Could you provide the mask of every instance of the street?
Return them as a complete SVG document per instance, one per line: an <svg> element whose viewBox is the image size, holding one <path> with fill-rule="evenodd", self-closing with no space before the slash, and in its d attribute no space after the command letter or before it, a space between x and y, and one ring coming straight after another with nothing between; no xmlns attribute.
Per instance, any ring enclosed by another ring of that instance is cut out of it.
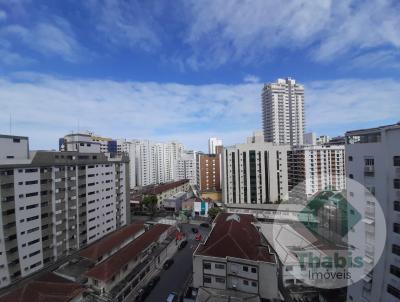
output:
<svg viewBox="0 0 400 302"><path fill-rule="evenodd" d="M194 240L194 235L191 230L192 226L198 228L204 238L208 233L210 231L197 225L192 225L186 224L182 226L184 231L187 235L188 245L182 250L178 250L174 257L174 264L167 270L163 270L160 274L161 278L159 282L146 299L145 302L165 301L168 294L172 292L178 293L183 290L185 283L192 273L192 255L198 244L198 242Z"/></svg>

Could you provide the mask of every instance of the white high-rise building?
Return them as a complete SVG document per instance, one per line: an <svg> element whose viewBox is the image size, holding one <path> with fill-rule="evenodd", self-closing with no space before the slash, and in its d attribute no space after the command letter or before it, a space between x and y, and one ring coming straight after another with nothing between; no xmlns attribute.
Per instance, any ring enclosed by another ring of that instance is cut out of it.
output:
<svg viewBox="0 0 400 302"><path fill-rule="evenodd" d="M262 116L264 136L265 141L279 144L302 145L305 126L304 101L304 87L296 83L294 79L288 78L286 79L278 79L276 83L265 84L262 94Z"/></svg>
<svg viewBox="0 0 400 302"><path fill-rule="evenodd" d="M357 197L356 201L365 200L365 216L370 222L375 220L375 200L378 202L386 219L387 237L383 253L378 263L368 275L357 283L350 285L347 291L348 301L377 301L394 302L400 300L400 124L346 132L346 169L347 177L360 183L366 188L362 192L352 187L351 183L347 185L347 197L350 201ZM373 244L369 245L366 240L366 248L365 262L369 263L368 259L374 259L377 246ZM372 237L371 242L374 243L374 221L366 235L367 240ZM349 237L354 233L349 232Z"/></svg>
<svg viewBox="0 0 400 302"><path fill-rule="evenodd" d="M345 189L345 149L344 145L327 146L317 145L307 145L305 146L294 146L288 153L288 160L289 190L295 189L298 185L302 185L302 189L307 196L311 196L322 190L335 190L340 191Z"/></svg>
<svg viewBox="0 0 400 302"><path fill-rule="evenodd" d="M128 158L124 156L117 158L111 158L100 152L100 146L89 141L84 137L75 137L70 147L78 150L61 152L51 151L29 151L28 137L0 135L0 202L1 206L0 243L0 287L6 286L20 278L31 274L97 240L128 223L130 219L129 192Z"/></svg>
<svg viewBox="0 0 400 302"><path fill-rule="evenodd" d="M177 164L177 180L189 179L191 185L196 185L197 183L197 164L196 162L197 154L195 151L191 151L187 150L189 151L183 151L183 152L180 158L178 159Z"/></svg>
<svg viewBox="0 0 400 302"><path fill-rule="evenodd" d="M214 137L210 138L209 137L208 144L208 153L211 154L216 154L216 147L218 146L222 146L222 140L218 139Z"/></svg>
<svg viewBox="0 0 400 302"><path fill-rule="evenodd" d="M264 138L264 134L262 130L258 130L253 132L252 136L248 137L247 138L247 143L261 143L265 141Z"/></svg>
<svg viewBox="0 0 400 302"><path fill-rule="evenodd" d="M183 151L183 145L177 142L160 143L147 140L141 140L136 142L136 165L137 185L140 186L163 183L173 181L178 179L177 170L178 159L180 158Z"/></svg>
<svg viewBox="0 0 400 302"><path fill-rule="evenodd" d="M261 143L239 144L230 147L224 148L222 158L222 176L223 199L225 203L235 204L255 204L274 203L288 199L288 181L287 158L287 153L290 147L287 145L278 146L271 143L263 142Z"/></svg>

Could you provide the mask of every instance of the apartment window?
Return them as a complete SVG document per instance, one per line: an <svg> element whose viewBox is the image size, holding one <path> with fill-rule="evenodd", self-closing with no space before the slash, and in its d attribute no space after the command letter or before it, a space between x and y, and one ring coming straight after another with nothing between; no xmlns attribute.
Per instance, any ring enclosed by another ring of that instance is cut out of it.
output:
<svg viewBox="0 0 400 302"><path fill-rule="evenodd" d="M38 172L38 169L27 169L26 168L25 173L34 173Z"/></svg>
<svg viewBox="0 0 400 302"><path fill-rule="evenodd" d="M398 223L394 223L393 226L393 231L396 233L400 234L400 224Z"/></svg>
<svg viewBox="0 0 400 302"><path fill-rule="evenodd" d="M348 159L349 161L353 161L353 157L351 156L349 156Z"/></svg>
<svg viewBox="0 0 400 302"><path fill-rule="evenodd" d="M395 244L392 244L392 253L397 255L400 256L400 246Z"/></svg>
<svg viewBox="0 0 400 302"><path fill-rule="evenodd" d="M257 282L253 281L251 283L252 287L257 287Z"/></svg>
<svg viewBox="0 0 400 302"><path fill-rule="evenodd" d="M247 266L243 266L243 268L242 268L244 272L248 272L248 267Z"/></svg>
<svg viewBox="0 0 400 302"><path fill-rule="evenodd" d="M93 284L96 286L98 286L98 280L94 279L93 280Z"/></svg>
<svg viewBox="0 0 400 302"><path fill-rule="evenodd" d="M207 263L207 262L203 264L203 268L205 269L209 269L207 270L211 269L211 263Z"/></svg>
<svg viewBox="0 0 400 302"><path fill-rule="evenodd" d="M249 285L249 284L248 280L243 280L243 284L247 286Z"/></svg>
<svg viewBox="0 0 400 302"><path fill-rule="evenodd" d="M396 276L396 277L400 278L400 268L394 265L390 265L390 273Z"/></svg>
<svg viewBox="0 0 400 302"><path fill-rule="evenodd" d="M216 277L215 279L216 283L225 283L225 278L221 277Z"/></svg>
<svg viewBox="0 0 400 302"><path fill-rule="evenodd" d="M387 288L387 292L394 296L395 297L400 299L400 289L397 288L391 285L388 285Z"/></svg>
<svg viewBox="0 0 400 302"><path fill-rule="evenodd" d="M257 268L253 267L251 269L252 274L253 273L257 273Z"/></svg>
<svg viewBox="0 0 400 302"><path fill-rule="evenodd" d="M37 219L40 217L37 215L35 216L34 216L27 218L27 221L32 221Z"/></svg>
<svg viewBox="0 0 400 302"><path fill-rule="evenodd" d="M354 178L354 175L353 174L349 174L349 178L352 179Z"/></svg>
<svg viewBox="0 0 400 302"><path fill-rule="evenodd" d="M26 197L31 197L38 196L38 192L34 192L32 193L28 193L27 192Z"/></svg>
<svg viewBox="0 0 400 302"><path fill-rule="evenodd" d="M396 189L400 189L400 179L394 179L394 188Z"/></svg>
<svg viewBox="0 0 400 302"><path fill-rule="evenodd" d="M394 156L393 158L393 162L394 166L400 166L400 156Z"/></svg>
<svg viewBox="0 0 400 302"><path fill-rule="evenodd" d="M28 246L32 245L39 242L41 240L39 239L35 239L37 240L33 240L29 242L28 241Z"/></svg>
<svg viewBox="0 0 400 302"><path fill-rule="evenodd" d="M211 281L211 277L209 276L204 276L204 280L203 278L204 283L209 283L210 285Z"/></svg>
<svg viewBox="0 0 400 302"><path fill-rule="evenodd" d="M20 139L18 138L13 138L13 143L20 143Z"/></svg>
<svg viewBox="0 0 400 302"><path fill-rule="evenodd" d="M38 180L33 180L35 181L27 181L26 180L25 185L29 185L38 184Z"/></svg>
<svg viewBox="0 0 400 302"><path fill-rule="evenodd" d="M218 269L225 269L225 265L223 264L215 264L215 268Z"/></svg>
<svg viewBox="0 0 400 302"><path fill-rule="evenodd" d="M29 254L29 257L32 257L39 254L40 252L40 250L38 250L34 252Z"/></svg>
<svg viewBox="0 0 400 302"><path fill-rule="evenodd" d="M394 201L394 210L396 211L400 211L400 201Z"/></svg>
<svg viewBox="0 0 400 302"><path fill-rule="evenodd" d="M26 206L26 209L31 209L35 208L39 206L38 204L32 204L34 205L30 205Z"/></svg>
<svg viewBox="0 0 400 302"><path fill-rule="evenodd" d="M374 159L372 158L368 158L366 159L365 160L365 165L368 166L374 166Z"/></svg>

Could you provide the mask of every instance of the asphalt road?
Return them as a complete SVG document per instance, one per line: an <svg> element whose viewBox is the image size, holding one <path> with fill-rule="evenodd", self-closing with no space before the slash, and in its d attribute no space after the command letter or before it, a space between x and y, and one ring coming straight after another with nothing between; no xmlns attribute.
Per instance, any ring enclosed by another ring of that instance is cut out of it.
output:
<svg viewBox="0 0 400 302"><path fill-rule="evenodd" d="M191 230L192 227L197 227L203 236L207 234L209 230L193 225L186 225L182 225L189 242L183 250L178 250L174 257L174 264L167 270L163 270L160 275L161 278L159 282L146 299L145 302L160 302L165 301L169 293L174 292L178 293L183 290L186 281L192 273L192 255L198 244L198 242L194 240L194 235Z"/></svg>

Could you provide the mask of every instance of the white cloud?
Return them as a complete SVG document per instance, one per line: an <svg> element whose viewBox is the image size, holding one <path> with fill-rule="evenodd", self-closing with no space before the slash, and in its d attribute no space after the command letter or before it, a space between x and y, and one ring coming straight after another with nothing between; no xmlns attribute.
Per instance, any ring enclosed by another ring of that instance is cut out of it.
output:
<svg viewBox="0 0 400 302"><path fill-rule="evenodd" d="M350 64L344 68L346 69L358 68L367 69L400 69L400 52L392 50L379 50L381 51L370 52L356 56L352 59Z"/></svg>
<svg viewBox="0 0 400 302"><path fill-rule="evenodd" d="M372 123L376 125L380 125L384 123L395 122L399 119L400 113L400 81L391 79L370 79L366 80L356 79L342 79L344 80L324 81L318 81L305 84L306 98L306 119L308 128L315 130L319 128L323 128L332 132L334 131L342 133L355 127L365 127L366 124Z"/></svg>
<svg viewBox="0 0 400 302"><path fill-rule="evenodd" d="M54 17L49 21L36 23L30 26L24 26L17 24L9 24L0 28L0 51L7 54L7 58L2 58L3 63L11 65L18 60L18 64L30 63L35 60L31 57L25 57L12 48L17 44L21 43L27 48L46 56L55 56L63 60L71 62L78 62L84 49L76 39L74 34L68 22L64 19L58 17Z"/></svg>
<svg viewBox="0 0 400 302"><path fill-rule="evenodd" d="M7 18L7 14L4 10L0 10L0 21L5 21Z"/></svg>
<svg viewBox="0 0 400 302"><path fill-rule="evenodd" d="M155 19L159 10L156 6L147 8L148 3L136 1L126 1L90 0L85 3L95 22L95 26L99 32L105 35L108 41L118 46L143 49L150 52L161 45L160 37L157 31L161 29L162 25L158 24Z"/></svg>
<svg viewBox="0 0 400 302"><path fill-rule="evenodd" d="M258 83L260 82L260 78L254 75L246 75L243 80L244 82L249 83Z"/></svg>
<svg viewBox="0 0 400 302"><path fill-rule="evenodd" d="M168 139L179 139L190 148L204 149L209 136L220 136L226 144L242 142L253 130L261 127L260 93L263 84L248 84L226 85L221 84L203 85L185 85L173 83L133 82L122 82L103 80L65 79L44 74L19 73L8 77L0 78L0 132L8 132L8 117L11 112L14 117L16 134L31 136L33 147L48 148L57 146L57 138L71 131L76 131L78 122L81 130L88 129L105 136L133 138ZM356 127L363 127L368 123L381 124L398 119L400 115L400 81L388 79L373 80L346 79L348 80L322 81L305 83L306 91L306 118L308 128L318 132L326 129L338 134Z"/></svg>
<svg viewBox="0 0 400 302"><path fill-rule="evenodd" d="M294 51L299 49L307 50L314 60L323 62L332 60L340 55L371 49L381 46L389 47L396 49L400 49L400 23L399 4L394 1L386 0L378 0L365 2L356 0L342 1L323 0L319 1L309 0L272 1L265 0L239 1L207 0L205 1L194 1L187 5L190 12L190 22L186 41L192 45L194 53L187 61L192 62L202 62L203 66L212 67L222 65L230 61L237 61L242 63L259 62L269 57L271 50L287 49Z"/></svg>

